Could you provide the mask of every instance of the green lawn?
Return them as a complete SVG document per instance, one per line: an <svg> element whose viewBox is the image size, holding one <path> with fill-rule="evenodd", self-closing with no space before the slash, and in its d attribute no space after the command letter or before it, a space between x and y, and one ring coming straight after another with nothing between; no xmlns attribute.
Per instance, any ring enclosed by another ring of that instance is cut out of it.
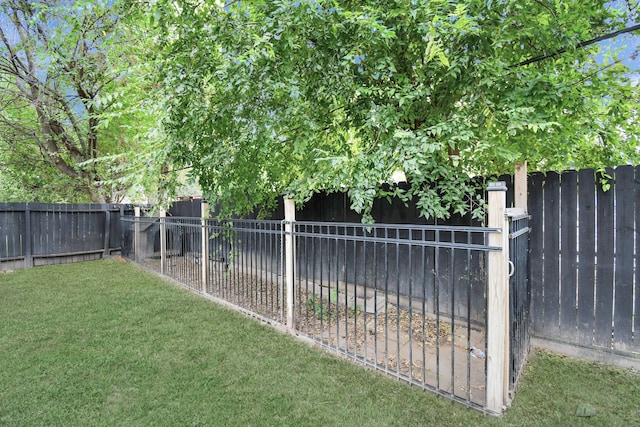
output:
<svg viewBox="0 0 640 427"><path fill-rule="evenodd" d="M542 353L533 356L512 408L500 419L488 416L319 351L269 327L189 293L130 264L109 260L29 269L0 275L0 425L15 426L149 426L153 425L356 426L439 426L640 425L640 375ZM576 417L576 408L587 403L597 411L591 418Z"/></svg>

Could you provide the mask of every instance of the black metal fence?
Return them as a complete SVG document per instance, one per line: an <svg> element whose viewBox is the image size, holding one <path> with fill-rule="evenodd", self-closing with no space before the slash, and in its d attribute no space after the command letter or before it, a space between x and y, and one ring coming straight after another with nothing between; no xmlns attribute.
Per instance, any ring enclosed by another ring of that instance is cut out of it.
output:
<svg viewBox="0 0 640 427"><path fill-rule="evenodd" d="M324 346L411 383L474 407L484 408L486 400L486 361L484 357L486 346L486 253L492 249L487 244L488 228L432 226L369 225L345 223L295 222L294 229L296 250L295 329Z"/></svg>
<svg viewBox="0 0 640 427"><path fill-rule="evenodd" d="M509 223L509 240L510 278L509 282L510 310L510 332L509 389L512 394L517 384L520 374L529 354L530 342L530 335L529 331L531 291L529 277L529 232L529 214L519 214L511 217Z"/></svg>
<svg viewBox="0 0 640 427"><path fill-rule="evenodd" d="M478 227L415 226L350 223L294 222L292 233L295 248L292 311L293 324L286 326L326 347L419 386L480 409L487 410L486 320L487 252L498 249L487 246L487 234L496 230ZM122 224L128 241L123 242L123 254L149 268L165 274L198 293L226 302L251 315L273 324L286 325L288 305L284 261L285 222L281 221L236 220L223 222L193 218L141 218L125 217Z"/></svg>
<svg viewBox="0 0 640 427"><path fill-rule="evenodd" d="M210 219L205 222L198 218L174 217L136 217L123 217L124 240L122 255L148 268L166 275L193 291L230 303L243 311L270 323L284 323L282 256L282 221L235 220L222 222ZM163 259L162 238L165 246Z"/></svg>
<svg viewBox="0 0 640 427"><path fill-rule="evenodd" d="M0 269L4 270L65 262L95 259L119 252L121 248L120 216L132 213L131 207L124 205L13 203L0 203Z"/></svg>

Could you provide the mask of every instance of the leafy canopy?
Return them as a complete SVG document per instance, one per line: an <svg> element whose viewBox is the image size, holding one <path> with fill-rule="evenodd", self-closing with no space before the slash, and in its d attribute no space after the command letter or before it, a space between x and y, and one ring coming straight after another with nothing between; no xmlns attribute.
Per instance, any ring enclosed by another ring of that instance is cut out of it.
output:
<svg viewBox="0 0 640 427"><path fill-rule="evenodd" d="M599 44L573 49L579 42L620 29L637 17L637 0L613 7L603 0L575 3L557 0L519 1L498 0L296 1L226 1L158 0L149 15L161 49L156 76L166 101L165 129L170 139L169 154L177 168L190 168L211 201L222 203L224 213L243 213L270 204L285 190L301 203L317 191L348 192L353 208L367 215L375 197L398 197L405 201L416 199L424 217L443 217L468 210L475 191L468 178L510 172L515 161L526 161L537 170L571 167L598 167L637 161L637 89L615 51L602 53ZM566 48L564 54L525 66L513 66L527 59ZM394 186L393 174L406 176L409 186Z"/></svg>

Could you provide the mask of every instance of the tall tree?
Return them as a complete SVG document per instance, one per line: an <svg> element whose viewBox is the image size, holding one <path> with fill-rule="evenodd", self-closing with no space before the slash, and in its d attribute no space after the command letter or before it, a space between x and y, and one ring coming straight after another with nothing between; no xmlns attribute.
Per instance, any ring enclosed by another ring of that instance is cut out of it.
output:
<svg viewBox="0 0 640 427"><path fill-rule="evenodd" d="M404 200L417 199L423 216L445 217L452 211L467 211L475 190L468 177L508 172L514 161L527 160L534 169L593 166L599 168L614 164L638 161L638 89L615 51L604 54L597 43L584 46L581 42L623 28L638 18L637 0L622 2L615 8L606 0L576 3L551 0L524 2L515 0L275 1L219 1L159 0L151 15L161 31L159 37L165 58L157 74L166 97L168 117L164 125L171 139L170 152L178 166L190 167L210 199L222 202L228 211L244 212L274 200L276 195L287 190L300 202L316 191L347 191L354 209L368 213L375 197L394 196ZM394 186L392 176L405 175L411 186ZM557 52L563 53L526 64L527 59Z"/></svg>
<svg viewBox="0 0 640 427"><path fill-rule="evenodd" d="M107 202L118 198L126 184L117 184L123 158L116 156L130 149L130 128L132 118L116 114L124 105L122 84L130 78L127 70L133 59L127 53L128 45L127 34L117 31L124 10L114 1L0 0L0 161L10 182L23 190L48 188L46 194L33 192L33 198L41 200Z"/></svg>

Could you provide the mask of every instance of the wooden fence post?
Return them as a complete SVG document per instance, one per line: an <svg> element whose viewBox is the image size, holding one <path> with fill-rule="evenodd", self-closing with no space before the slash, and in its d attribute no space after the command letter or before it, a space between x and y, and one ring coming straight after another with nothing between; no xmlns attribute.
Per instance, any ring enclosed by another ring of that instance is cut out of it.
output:
<svg viewBox="0 0 640 427"><path fill-rule="evenodd" d="M502 248L499 250L491 250L488 255L487 313L487 400L486 405L489 410L498 413L502 412L508 390L509 348L509 322L508 237L508 221L506 215L506 193L507 189L504 182L489 183L488 192L488 227L500 229L502 231L489 233L489 246Z"/></svg>
<svg viewBox="0 0 640 427"><path fill-rule="evenodd" d="M134 254L135 262L139 264L139 259L141 247L140 236L140 214L141 214L139 206L135 206L134 209L135 222L134 223Z"/></svg>
<svg viewBox="0 0 640 427"><path fill-rule="evenodd" d="M160 245L161 267L161 272L164 276L166 273L166 253L167 241L166 236L166 212L162 207L159 212L160 222Z"/></svg>
<svg viewBox="0 0 640 427"><path fill-rule="evenodd" d="M286 324L289 331L294 331L294 284L295 280L294 275L294 263L295 259L294 244L294 238L293 234L295 218L295 204L293 200L289 199L284 199L285 217L285 269L286 291Z"/></svg>
<svg viewBox="0 0 640 427"><path fill-rule="evenodd" d="M528 191L527 168L527 161L522 163L517 163L515 167L514 180L514 207L523 209L524 213L528 212L527 203L528 205Z"/></svg>
<svg viewBox="0 0 640 427"><path fill-rule="evenodd" d="M206 294L209 286L209 267L210 263L209 256L209 230L207 225L207 221L209 217L209 203L202 199L201 206L201 256L202 292Z"/></svg>

